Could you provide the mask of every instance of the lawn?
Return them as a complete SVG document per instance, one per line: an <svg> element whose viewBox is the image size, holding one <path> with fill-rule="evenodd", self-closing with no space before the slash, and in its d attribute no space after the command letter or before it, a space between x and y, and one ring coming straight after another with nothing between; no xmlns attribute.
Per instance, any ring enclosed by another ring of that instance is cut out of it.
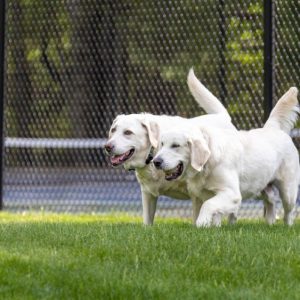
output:
<svg viewBox="0 0 300 300"><path fill-rule="evenodd" d="M95 216L40 214L18 214L0 213L0 299L300 299L300 222L290 228L279 223L270 227L260 222L242 221L232 226L226 225L221 228L197 229L187 221L160 219L153 227L143 227L140 218L131 218L125 215Z"/></svg>

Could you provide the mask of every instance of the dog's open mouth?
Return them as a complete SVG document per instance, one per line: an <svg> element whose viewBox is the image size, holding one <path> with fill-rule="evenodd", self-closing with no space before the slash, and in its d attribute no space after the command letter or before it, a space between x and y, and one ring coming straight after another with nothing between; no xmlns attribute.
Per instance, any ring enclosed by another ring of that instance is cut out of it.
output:
<svg viewBox="0 0 300 300"><path fill-rule="evenodd" d="M114 155L110 157L110 161L113 167L114 166L118 166L122 164L131 158L135 150L133 149L131 149L126 152L120 155Z"/></svg>
<svg viewBox="0 0 300 300"><path fill-rule="evenodd" d="M169 181L177 179L182 173L183 171L183 164L181 161L175 168L171 170L165 171L165 179Z"/></svg>

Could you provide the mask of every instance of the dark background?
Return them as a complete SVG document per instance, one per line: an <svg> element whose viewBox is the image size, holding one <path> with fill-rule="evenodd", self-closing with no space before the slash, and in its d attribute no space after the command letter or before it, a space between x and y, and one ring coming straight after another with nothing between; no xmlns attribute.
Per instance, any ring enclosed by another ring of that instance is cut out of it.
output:
<svg viewBox="0 0 300 300"><path fill-rule="evenodd" d="M263 1L185 0L125 0L119 1L97 0L7 0L6 21L5 136L24 138L105 138L111 123L115 116L121 113L147 112L191 117L202 113L189 94L186 79L189 68L193 66L197 76L226 106L236 126L240 129L260 127L264 121L264 36ZM76 205L83 207L91 201L96 203L92 210L101 210L110 205L104 201L139 201L139 192L133 175L120 170L110 170L101 149L78 149L75 144L73 149L62 149L5 147L4 171L4 203L6 207L34 208L45 207L66 210L63 200L71 210ZM299 16L300 2L296 0L284 1L273 1L274 40L273 103L292 85L299 86L300 21ZM97 206L101 202L101 209Z"/></svg>

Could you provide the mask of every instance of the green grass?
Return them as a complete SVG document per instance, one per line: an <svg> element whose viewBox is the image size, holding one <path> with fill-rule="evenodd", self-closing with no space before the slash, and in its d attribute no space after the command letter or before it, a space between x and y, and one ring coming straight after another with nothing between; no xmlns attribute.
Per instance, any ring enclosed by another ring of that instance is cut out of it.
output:
<svg viewBox="0 0 300 300"><path fill-rule="evenodd" d="M244 221L232 226L226 225L221 228L197 229L187 222L175 220L159 220L154 227L143 227L140 218L133 218L123 215L114 216L104 215L88 216L41 214L18 214L0 213L0 299L7 299L300 299L300 226L299 222L290 229L280 223L271 227L259 222Z"/></svg>

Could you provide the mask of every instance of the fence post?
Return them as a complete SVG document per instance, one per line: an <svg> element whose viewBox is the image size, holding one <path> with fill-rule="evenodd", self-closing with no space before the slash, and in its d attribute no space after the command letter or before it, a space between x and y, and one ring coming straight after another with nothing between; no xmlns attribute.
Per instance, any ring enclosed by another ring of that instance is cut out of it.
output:
<svg viewBox="0 0 300 300"><path fill-rule="evenodd" d="M225 56L226 48L226 26L225 5L225 0L219 0L218 11L219 15L218 13L219 20L218 25L221 37L220 43L219 44L220 62L220 66L219 75L218 73L220 88L221 88L220 95L220 99L223 104L224 104L227 97L226 76L225 68L226 60Z"/></svg>
<svg viewBox="0 0 300 300"><path fill-rule="evenodd" d="M4 152L4 99L5 65L5 18L6 2L5 0L1 0L0 3L0 144L1 148L0 159L0 210L4 209L3 208L3 166L4 162L3 158Z"/></svg>
<svg viewBox="0 0 300 300"><path fill-rule="evenodd" d="M273 20L273 7L274 5L273 0L264 0L264 12L263 16L264 20L264 120L265 122L268 118L273 106L273 98L274 78L274 65L273 58L274 60L273 37L274 27Z"/></svg>

